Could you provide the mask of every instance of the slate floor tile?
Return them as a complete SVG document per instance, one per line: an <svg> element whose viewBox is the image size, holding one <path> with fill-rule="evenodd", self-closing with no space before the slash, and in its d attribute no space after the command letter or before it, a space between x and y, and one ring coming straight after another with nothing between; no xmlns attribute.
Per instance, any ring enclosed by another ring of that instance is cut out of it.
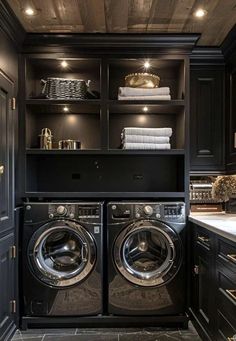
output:
<svg viewBox="0 0 236 341"><path fill-rule="evenodd" d="M119 334L119 341L172 341L181 341L181 336L179 333L171 334L165 334L157 332L155 333L137 333L123 334Z"/></svg>
<svg viewBox="0 0 236 341"><path fill-rule="evenodd" d="M51 335L45 335L45 336L42 341L118 341L118 335L110 334L86 334L88 335L82 334L78 334L76 335L71 335L57 336L55 340L55 336Z"/></svg>

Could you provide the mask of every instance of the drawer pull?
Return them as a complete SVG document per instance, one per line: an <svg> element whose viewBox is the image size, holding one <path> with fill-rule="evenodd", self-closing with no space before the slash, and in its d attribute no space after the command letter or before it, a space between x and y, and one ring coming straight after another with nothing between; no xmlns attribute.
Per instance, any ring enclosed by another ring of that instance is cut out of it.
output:
<svg viewBox="0 0 236 341"><path fill-rule="evenodd" d="M197 239L202 242L206 243L210 241L210 239L206 237L202 236L198 236L198 238Z"/></svg>
<svg viewBox="0 0 236 341"><path fill-rule="evenodd" d="M236 254L227 254L227 258L234 262L235 264L236 262Z"/></svg>
<svg viewBox="0 0 236 341"><path fill-rule="evenodd" d="M230 294L230 297L234 299L236 302L236 290L234 289L226 289L226 292L229 296Z"/></svg>

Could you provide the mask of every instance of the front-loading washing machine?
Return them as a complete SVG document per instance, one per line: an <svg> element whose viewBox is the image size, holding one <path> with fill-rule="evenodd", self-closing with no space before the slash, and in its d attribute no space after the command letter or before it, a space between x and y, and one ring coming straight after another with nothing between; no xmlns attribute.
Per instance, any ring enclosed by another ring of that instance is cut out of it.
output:
<svg viewBox="0 0 236 341"><path fill-rule="evenodd" d="M164 315L180 315L185 314L186 308L186 280L184 256L185 234L185 227L186 223L185 212L185 204L182 202L110 202L107 207L108 221L107 219L108 247L108 310L109 314L118 315L140 315L144 316L149 315L157 316Z"/></svg>
<svg viewBox="0 0 236 341"><path fill-rule="evenodd" d="M22 285L22 316L76 316L97 315L102 313L103 304L102 295L102 214L103 203L99 202L63 202L35 203L24 204L24 222L21 245L22 249L21 265Z"/></svg>

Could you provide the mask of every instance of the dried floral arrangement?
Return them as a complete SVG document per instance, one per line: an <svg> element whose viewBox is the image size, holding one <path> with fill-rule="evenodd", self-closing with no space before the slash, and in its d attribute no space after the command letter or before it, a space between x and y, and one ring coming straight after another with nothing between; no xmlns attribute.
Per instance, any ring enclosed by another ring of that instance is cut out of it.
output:
<svg viewBox="0 0 236 341"><path fill-rule="evenodd" d="M212 190L212 194L213 198L219 201L223 201L225 202L229 201L230 197L234 194L236 193L236 177L234 176L218 176L216 180L213 184Z"/></svg>

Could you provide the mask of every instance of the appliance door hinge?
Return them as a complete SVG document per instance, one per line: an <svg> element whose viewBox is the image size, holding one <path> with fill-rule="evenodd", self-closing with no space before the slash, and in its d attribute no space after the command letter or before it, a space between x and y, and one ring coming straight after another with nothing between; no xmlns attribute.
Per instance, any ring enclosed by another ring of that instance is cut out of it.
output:
<svg viewBox="0 0 236 341"><path fill-rule="evenodd" d="M10 310L11 314L15 314L16 312L16 300L11 300L10 303Z"/></svg>
<svg viewBox="0 0 236 341"><path fill-rule="evenodd" d="M16 108L16 99L14 96L11 100L11 106L12 110L15 110Z"/></svg>
<svg viewBox="0 0 236 341"><path fill-rule="evenodd" d="M16 246L14 245L10 247L10 258L12 259L16 259L17 252L16 251Z"/></svg>

